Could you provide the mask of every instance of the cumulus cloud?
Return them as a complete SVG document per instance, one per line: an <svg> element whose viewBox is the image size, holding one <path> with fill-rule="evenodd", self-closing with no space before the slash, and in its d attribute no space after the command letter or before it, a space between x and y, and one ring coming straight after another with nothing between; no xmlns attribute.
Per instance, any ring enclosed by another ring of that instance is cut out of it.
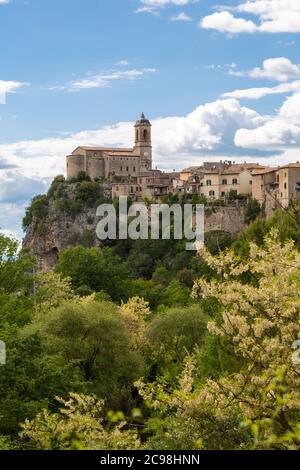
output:
<svg viewBox="0 0 300 470"><path fill-rule="evenodd" d="M267 33L296 33L300 32L300 4L299 0L246 0L234 7L220 7L221 11L214 13L203 18L200 23L201 27L215 30L232 34L260 32ZM256 22L240 16L241 15L253 15L257 18Z"/></svg>
<svg viewBox="0 0 300 470"><path fill-rule="evenodd" d="M268 163L268 155L278 156L278 152L284 152L282 159L292 158L290 151L300 147L300 92L285 100L277 114L273 116L263 116L252 109L241 105L236 99L222 99L198 106L195 110L184 116L175 116L152 119L154 162L159 168L168 169L200 164L203 160L235 157L236 162L240 159ZM134 140L133 122L121 122L112 126L106 126L96 130L88 130L56 138L9 143L0 145L0 183L0 207L1 213L0 228L6 230L17 229L20 234L20 222L28 201L35 195L45 192L53 176L65 173L65 156L69 154L79 145L126 147L131 147ZM7 165L16 167L13 171Z"/></svg>
<svg viewBox="0 0 300 470"><path fill-rule="evenodd" d="M249 77L259 79L268 79L282 82L297 78L300 78L300 64L294 64L290 59L283 57L277 58L272 58L264 60L262 68L257 67L252 70L248 73Z"/></svg>
<svg viewBox="0 0 300 470"><path fill-rule="evenodd" d="M236 145L245 148L265 149L286 147L291 146L300 146L300 93L298 93L286 99L279 111L278 116L271 118L262 125L254 129L249 129L241 128L236 133L234 141Z"/></svg>
<svg viewBox="0 0 300 470"><path fill-rule="evenodd" d="M256 87L245 89L239 89L229 92L224 93L222 96L223 98L248 99L260 99L266 96L270 95L283 94L300 91L300 80L296 80L296 81L285 83L272 87Z"/></svg>
<svg viewBox="0 0 300 470"><path fill-rule="evenodd" d="M288 97L282 106L280 110L279 114L281 118L288 122L292 122L296 123L300 125L300 93L295 94L295 95Z"/></svg>
<svg viewBox="0 0 300 470"><path fill-rule="evenodd" d="M220 12L216 12L211 15L204 17L200 22L200 27L207 29L214 29L219 31L228 33L232 34L247 33L254 33L257 28L253 21L234 17L230 12L226 11L222 11Z"/></svg>

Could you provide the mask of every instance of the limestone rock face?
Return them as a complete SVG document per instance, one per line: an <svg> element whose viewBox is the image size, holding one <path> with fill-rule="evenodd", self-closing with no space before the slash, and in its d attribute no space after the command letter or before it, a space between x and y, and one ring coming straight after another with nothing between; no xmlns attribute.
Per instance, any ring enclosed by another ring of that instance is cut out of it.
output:
<svg viewBox="0 0 300 470"><path fill-rule="evenodd" d="M79 244L89 247L92 246L100 246L96 236L96 209L86 208L81 212L75 216L68 215L63 213L57 212L52 201L50 201L48 215L43 221L35 220L31 223L27 230L23 243L24 246L29 247L37 259L39 269L46 271L52 271L58 259L59 252Z"/></svg>
<svg viewBox="0 0 300 470"><path fill-rule="evenodd" d="M29 247L37 259L39 269L46 271L52 271L58 259L59 253L64 250L80 244L86 247L94 246L99 247L103 246L103 242L98 240L96 234L96 228L99 220L96 216L96 208L84 208L73 216L63 211L56 209L55 200L49 199L48 215L42 220L34 219L28 228L23 242L24 246ZM236 201L225 206L207 207L205 213L205 232L220 231L226 232L233 236L237 235L245 228L244 217L244 205Z"/></svg>

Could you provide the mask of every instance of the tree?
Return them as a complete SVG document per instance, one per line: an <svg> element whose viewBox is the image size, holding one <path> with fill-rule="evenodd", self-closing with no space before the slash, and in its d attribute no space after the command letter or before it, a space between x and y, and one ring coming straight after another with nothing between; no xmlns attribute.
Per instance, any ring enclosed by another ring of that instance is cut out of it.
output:
<svg viewBox="0 0 300 470"><path fill-rule="evenodd" d="M138 297L135 297L128 300L128 302L121 305L121 314L126 326L129 333L134 343L137 348L142 348L145 341L146 323L147 317L149 317L151 312L149 307L149 303L142 298Z"/></svg>
<svg viewBox="0 0 300 470"><path fill-rule="evenodd" d="M248 203L244 210L244 215L245 223L249 224L254 221L255 221L258 216L260 215L261 211L261 207L259 203L256 199L251 199Z"/></svg>
<svg viewBox="0 0 300 470"><path fill-rule="evenodd" d="M300 273L300 254L292 241L281 242L277 232L273 230L265 239L262 247L251 242L249 257L239 257L231 250L214 257L206 251L202 254L208 263L218 274L218 279L209 280L202 278L194 284L193 295L196 300L214 299L218 301L222 314L207 324L211 334L225 339L236 357L240 357L239 368L202 382L197 379L197 360L194 354L186 358L186 367L180 379L171 387L166 387L164 379L148 384L140 381L136 384L154 413L147 426L150 436L149 445L157 445L158 440L167 449L176 442L176 448L229 449L300 449L299 427L300 419L299 403L300 395L299 355L295 349L299 339L300 301L299 297ZM242 275L251 271L251 283L245 283Z"/></svg>
<svg viewBox="0 0 300 470"><path fill-rule="evenodd" d="M0 234L0 292L10 294L14 293L19 295L28 293L32 287L33 277L33 272L35 265L35 261L34 259L27 250L23 250L19 251L19 242Z"/></svg>
<svg viewBox="0 0 300 470"><path fill-rule="evenodd" d="M92 298L84 298L79 301L65 301L58 308L50 310L46 316L39 317L36 324L37 330L46 342L48 354L60 354L66 363L73 362L77 364L84 375L85 380L89 382L91 390L103 397L117 398L123 388L127 390L133 380L138 377L142 370L142 362L140 356L132 350L132 344L123 322L117 306L107 301L97 302Z"/></svg>
<svg viewBox="0 0 300 470"><path fill-rule="evenodd" d="M26 229L32 222L37 221L44 220L48 213L48 199L46 195L38 195L32 199L30 206L27 207L24 218L23 219L23 228Z"/></svg>
<svg viewBox="0 0 300 470"><path fill-rule="evenodd" d="M46 409L39 413L33 421L26 420L22 427L21 436L26 447L32 448L38 450L121 450L138 449L142 446L136 432L132 430L125 430L126 422L122 413L118 413L119 422L105 428L104 421L104 401L98 399L93 395L86 395L71 393L68 401L58 398L57 400L61 407L57 413L50 414Z"/></svg>
<svg viewBox="0 0 300 470"><path fill-rule="evenodd" d="M63 277L71 279L72 285L75 289L85 286L96 292L102 290L109 294L114 301L119 301L126 297L126 293L124 288L127 277L126 267L122 265L118 256L114 255L110 248L99 249L95 247L91 248L85 248L82 246L76 246L60 253L58 262L55 269L56 272L61 274Z"/></svg>
<svg viewBox="0 0 300 470"><path fill-rule="evenodd" d="M202 348L207 329L207 317L198 305L185 308L175 308L169 309L155 316L148 326L147 335L153 353L155 366L158 375L163 374L173 383L181 369L183 361L187 355L192 353L195 348Z"/></svg>
<svg viewBox="0 0 300 470"><path fill-rule="evenodd" d="M299 366L293 360L291 345L299 338L300 303L298 292L300 281L300 255L293 242L289 241L282 244L279 239L278 232L273 230L265 239L263 247L258 247L255 243L250 243L250 256L246 261L236 256L232 251L215 258L207 256L208 262L223 276L223 283L200 280L195 284L193 294L195 298L204 297L214 297L218 299L223 308L223 318L220 323L212 322L208 326L211 332L228 338L237 354L242 356L244 363L240 372L229 377L223 377L217 382L210 382L201 394L204 404L217 406L219 414L226 409L239 407L245 418L255 429L263 421L265 425L262 429L259 443L262 447L275 446L277 437L280 446L285 447L285 437L295 430L299 424L300 414L299 410L300 392ZM246 285L240 280L240 276L249 271L257 281ZM278 384L278 375L281 380Z"/></svg>
<svg viewBox="0 0 300 470"><path fill-rule="evenodd" d="M15 438L19 430L19 424L27 418L32 418L47 405L51 406L54 395L66 396L69 391L85 391L85 385L82 372L74 361L66 362L58 351L50 355L46 352L44 339L37 333L30 333L13 325L7 325L1 328L1 339L6 343L7 356L6 365L1 365L0 384L0 434L9 435Z"/></svg>

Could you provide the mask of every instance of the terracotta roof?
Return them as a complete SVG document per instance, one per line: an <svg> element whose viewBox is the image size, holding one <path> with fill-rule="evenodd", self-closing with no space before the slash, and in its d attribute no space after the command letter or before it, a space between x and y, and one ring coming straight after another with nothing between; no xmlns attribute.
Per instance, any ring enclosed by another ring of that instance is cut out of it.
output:
<svg viewBox="0 0 300 470"><path fill-rule="evenodd" d="M274 168L267 167L267 168L256 169L252 174L252 176L266 174L271 173L277 171L278 171L279 168L278 167Z"/></svg>
<svg viewBox="0 0 300 470"><path fill-rule="evenodd" d="M258 164L248 163L242 163L240 164L235 164L231 165L222 172L222 173L227 174L235 174L240 173L247 170L249 171L253 170L257 170L261 169L263 170L266 168Z"/></svg>
<svg viewBox="0 0 300 470"><path fill-rule="evenodd" d="M299 169L300 167L300 163L296 162L298 163L290 163L283 166L279 167L279 169L292 168Z"/></svg>

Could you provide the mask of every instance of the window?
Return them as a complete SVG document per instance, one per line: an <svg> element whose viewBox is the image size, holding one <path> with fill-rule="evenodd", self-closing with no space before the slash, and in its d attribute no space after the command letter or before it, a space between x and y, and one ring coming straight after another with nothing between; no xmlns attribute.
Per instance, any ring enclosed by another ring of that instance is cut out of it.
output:
<svg viewBox="0 0 300 470"><path fill-rule="evenodd" d="M133 172L136 172L136 167L134 165L133 170Z"/></svg>
<svg viewBox="0 0 300 470"><path fill-rule="evenodd" d="M223 179L222 181L222 185L227 185L227 179Z"/></svg>
<svg viewBox="0 0 300 470"><path fill-rule="evenodd" d="M284 183L284 189L287 189L287 183Z"/></svg>
<svg viewBox="0 0 300 470"><path fill-rule="evenodd" d="M134 191L133 187L131 187L131 193L135 192Z"/></svg>
<svg viewBox="0 0 300 470"><path fill-rule="evenodd" d="M136 189L137 193L139 191L139 187L137 185Z"/></svg>
<svg viewBox="0 0 300 470"><path fill-rule="evenodd" d="M139 132L140 131L136 130L136 139L138 142L139 138Z"/></svg>
<svg viewBox="0 0 300 470"><path fill-rule="evenodd" d="M121 173L123 171L123 167L121 165L120 169Z"/></svg>
<svg viewBox="0 0 300 470"><path fill-rule="evenodd" d="M147 141L148 135L148 133L146 129L143 131L143 140L146 141Z"/></svg>
<svg viewBox="0 0 300 470"><path fill-rule="evenodd" d="M224 197L226 193L223 191L222 193L221 191L221 196Z"/></svg>
<svg viewBox="0 0 300 470"><path fill-rule="evenodd" d="M129 167L127 165L126 169L127 173L129 171Z"/></svg>
<svg viewBox="0 0 300 470"><path fill-rule="evenodd" d="M237 185L238 183L238 181L235 177L232 181L232 185Z"/></svg>
<svg viewBox="0 0 300 470"><path fill-rule="evenodd" d="M212 181L211 180L207 180L206 183L207 186L211 186L212 185Z"/></svg>
<svg viewBox="0 0 300 470"><path fill-rule="evenodd" d="M209 195L210 197L214 197L215 195L215 191L209 191Z"/></svg>

